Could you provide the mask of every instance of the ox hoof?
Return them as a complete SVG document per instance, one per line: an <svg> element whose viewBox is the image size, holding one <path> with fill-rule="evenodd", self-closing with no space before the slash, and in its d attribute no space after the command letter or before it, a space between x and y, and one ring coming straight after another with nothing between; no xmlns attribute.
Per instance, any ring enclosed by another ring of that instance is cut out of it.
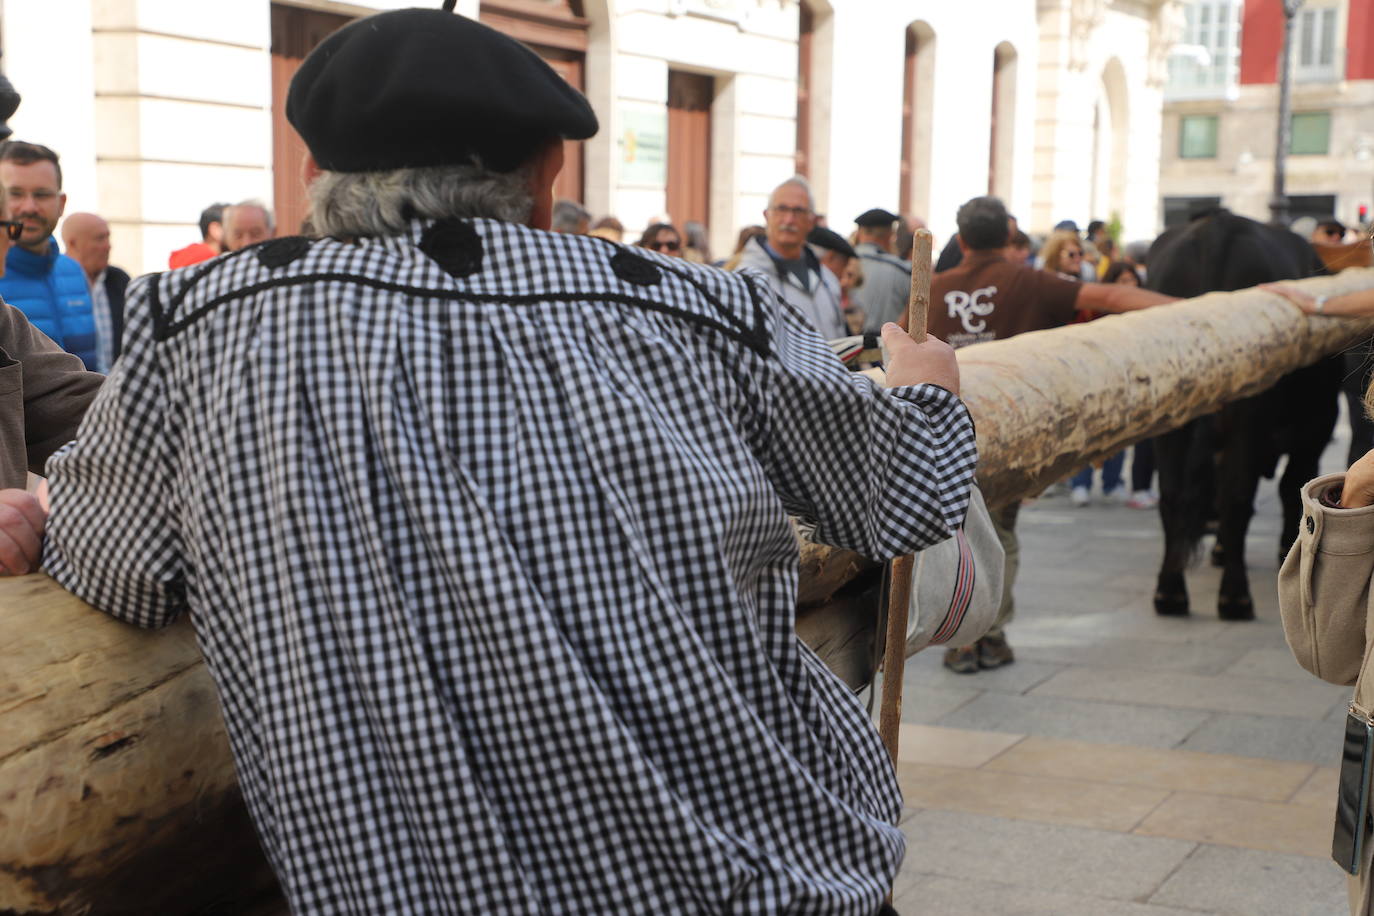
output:
<svg viewBox="0 0 1374 916"><path fill-rule="evenodd" d="M1157 614L1163 616L1187 616L1190 612L1188 597L1186 593L1168 593L1157 591L1154 596L1154 606Z"/></svg>
<svg viewBox="0 0 1374 916"><path fill-rule="evenodd" d="M1255 619L1253 603L1249 595L1229 596L1219 596L1218 605L1218 612L1220 619L1230 621L1246 621Z"/></svg>

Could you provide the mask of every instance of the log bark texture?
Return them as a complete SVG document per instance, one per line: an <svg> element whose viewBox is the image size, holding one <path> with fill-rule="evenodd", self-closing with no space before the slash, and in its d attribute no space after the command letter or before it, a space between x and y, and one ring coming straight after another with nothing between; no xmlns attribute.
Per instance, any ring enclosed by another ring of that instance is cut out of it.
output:
<svg viewBox="0 0 1374 916"><path fill-rule="evenodd" d="M214 687L186 619L160 632L141 631L98 613L40 575L0 579L0 909L0 913L87 914L285 913L284 902L258 843L239 792Z"/></svg>
<svg viewBox="0 0 1374 916"><path fill-rule="evenodd" d="M273 880L249 827L233 771L215 693L186 620L155 634L119 624L74 599L42 575L0 580L0 883L0 913L263 913L281 909ZM1304 317L1289 304L1262 292L1243 291L960 350L963 394L978 424L981 482L990 506L1021 498L1091 461L1265 387L1284 373L1374 334L1374 322ZM875 563L850 553L810 544L804 551L798 630L849 680L859 657L872 657L871 626L855 608L857 596L872 587ZM1301 283L1313 292L1331 294L1374 287L1374 268Z"/></svg>
<svg viewBox="0 0 1374 916"><path fill-rule="evenodd" d="M1214 293L1179 303L960 349L962 395L977 423L980 484L990 509L1036 493L1087 463L1108 457L1127 445L1159 434L1270 386L1283 375L1374 335L1374 319L1353 320L1304 315L1279 297L1260 290ZM1374 288L1374 269L1357 267L1335 276L1303 280L1299 285L1310 293L1332 295Z"/></svg>

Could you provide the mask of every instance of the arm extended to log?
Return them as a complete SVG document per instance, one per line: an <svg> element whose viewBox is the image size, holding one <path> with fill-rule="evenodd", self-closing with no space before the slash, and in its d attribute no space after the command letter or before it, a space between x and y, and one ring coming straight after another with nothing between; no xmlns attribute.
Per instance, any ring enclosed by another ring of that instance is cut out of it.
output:
<svg viewBox="0 0 1374 916"><path fill-rule="evenodd" d="M980 485L990 508L1032 495L1087 463L1105 458L1130 444L1177 427L1237 399L1260 392L1286 374L1374 335L1374 319L1337 319L1305 315L1275 293L1257 289L1228 293L1215 293L1169 305L960 349L959 354L964 399L977 422ZM1332 296L1374 288L1374 267L1289 283L1313 295Z"/></svg>

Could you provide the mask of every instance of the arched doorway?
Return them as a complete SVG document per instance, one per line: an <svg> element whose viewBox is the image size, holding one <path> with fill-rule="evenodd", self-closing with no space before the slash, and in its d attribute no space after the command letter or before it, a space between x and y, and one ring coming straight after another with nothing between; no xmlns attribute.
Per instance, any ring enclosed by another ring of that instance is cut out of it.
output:
<svg viewBox="0 0 1374 916"><path fill-rule="evenodd" d="M1125 210L1129 154L1128 134L1129 116L1127 87L1124 69L1117 58L1112 58L1103 69L1094 108L1092 170L1090 209L1092 217L1110 221L1113 215L1122 216Z"/></svg>
<svg viewBox="0 0 1374 916"><path fill-rule="evenodd" d="M902 145L899 199L905 215L916 215L928 219L930 202L932 137L936 35L930 25L922 21L911 23L906 32L902 116Z"/></svg>
<svg viewBox="0 0 1374 916"><path fill-rule="evenodd" d="M799 9L795 171L809 179L819 207L823 210L828 206L829 141L831 133L830 93L833 52L833 10L827 0L799 0Z"/></svg>
<svg viewBox="0 0 1374 916"><path fill-rule="evenodd" d="M1010 202L1013 180L1017 67L1017 53L1013 45L1003 41L994 50L993 74L991 104L991 122L988 179L988 193Z"/></svg>

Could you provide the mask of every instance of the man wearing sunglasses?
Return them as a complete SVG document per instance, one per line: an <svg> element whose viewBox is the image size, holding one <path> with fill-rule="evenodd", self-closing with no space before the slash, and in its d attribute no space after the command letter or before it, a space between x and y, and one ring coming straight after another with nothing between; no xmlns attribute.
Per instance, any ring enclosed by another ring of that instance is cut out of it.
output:
<svg viewBox="0 0 1374 916"><path fill-rule="evenodd" d="M1347 230L1346 226L1338 220L1330 218L1318 223L1310 239L1313 243L1318 244L1334 245L1343 243Z"/></svg>
<svg viewBox="0 0 1374 916"><path fill-rule="evenodd" d="M57 154L46 146L10 140L0 144L0 181L11 218L20 224L19 235L10 237L17 243L6 256L6 274L0 281L0 296L24 313L35 326L65 350L81 358L88 369L98 369L97 332L92 299L84 271L76 261L61 254L53 234L65 208L66 196L61 190L62 176Z"/></svg>

